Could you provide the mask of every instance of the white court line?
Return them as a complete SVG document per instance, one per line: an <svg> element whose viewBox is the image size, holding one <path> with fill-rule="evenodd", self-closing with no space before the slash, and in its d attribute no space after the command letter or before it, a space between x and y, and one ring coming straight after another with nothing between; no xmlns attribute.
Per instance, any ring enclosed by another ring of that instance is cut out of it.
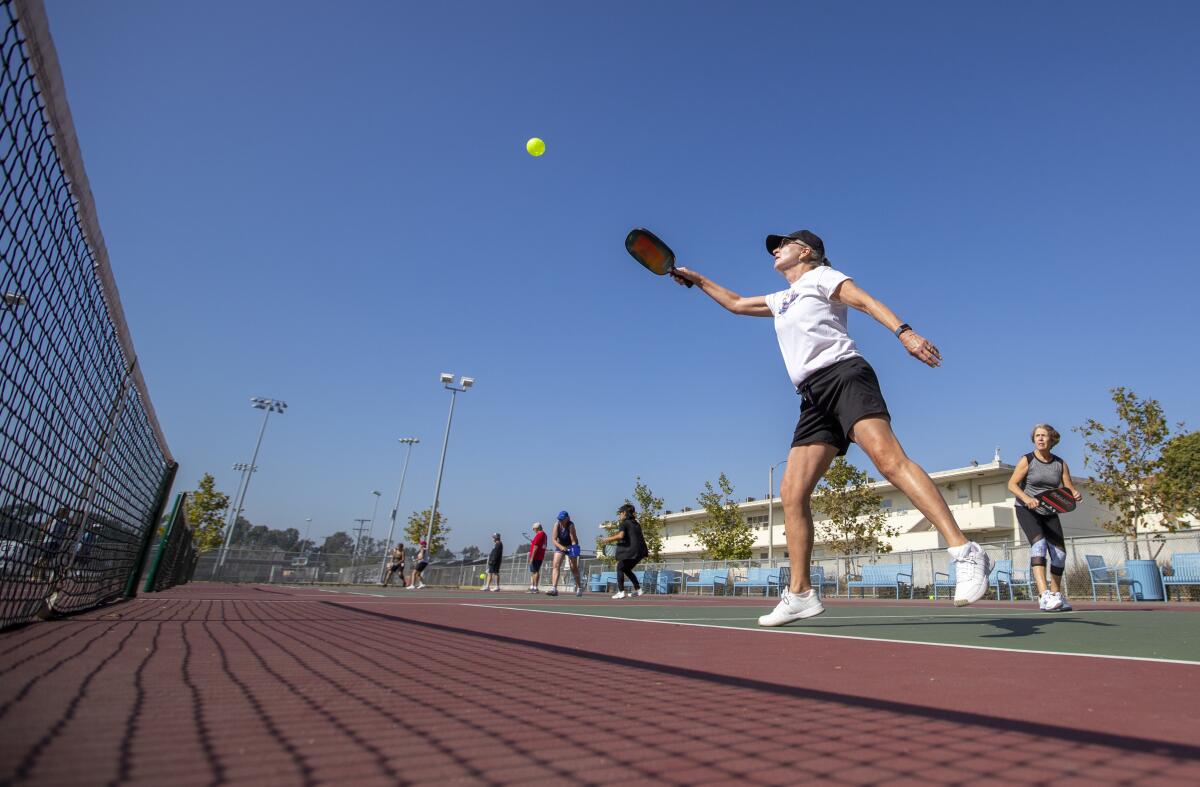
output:
<svg viewBox="0 0 1200 787"><path fill-rule="evenodd" d="M1012 653L1104 659L1174 664L1190 666L1200 666L1199 662L1175 659L1037 650L981 645L971 645L871 637L845 634L833 634L780 627L774 628L745 628L689 622L682 622L666 619L648 619L613 617L605 619L634 623L653 623L737 631L761 634L779 634L885 643L993 651ZM543 610L495 605L467 604L462 605L513 611L593 618L601 616L563 611Z"/></svg>

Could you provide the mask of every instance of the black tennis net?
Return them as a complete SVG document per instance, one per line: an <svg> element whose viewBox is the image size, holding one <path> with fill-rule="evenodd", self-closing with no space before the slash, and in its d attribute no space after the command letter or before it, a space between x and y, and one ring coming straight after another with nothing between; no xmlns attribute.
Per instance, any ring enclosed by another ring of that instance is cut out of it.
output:
<svg viewBox="0 0 1200 787"><path fill-rule="evenodd" d="M26 621L39 614L80 610L132 593L176 467L156 419L129 336L78 146L41 0L0 0L0 295L0 628Z"/></svg>

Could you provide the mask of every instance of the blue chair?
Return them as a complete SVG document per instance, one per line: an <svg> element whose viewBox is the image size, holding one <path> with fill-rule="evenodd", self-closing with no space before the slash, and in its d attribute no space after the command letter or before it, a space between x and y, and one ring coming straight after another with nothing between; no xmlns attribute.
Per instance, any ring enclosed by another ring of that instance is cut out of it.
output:
<svg viewBox="0 0 1200 787"><path fill-rule="evenodd" d="M1035 599L1035 593L1032 581L1032 567L1030 566L1023 575L1015 573L1011 574L1011 587L1020 588L1024 588L1030 600Z"/></svg>
<svg viewBox="0 0 1200 787"><path fill-rule="evenodd" d="M1119 587L1124 586L1129 588L1131 601L1134 597L1135 587L1140 590L1141 582L1121 576L1121 570L1106 565L1103 557L1095 555L1085 555L1085 557L1092 586L1093 601L1097 601L1096 587L1111 587L1116 589L1117 600L1122 601Z"/></svg>
<svg viewBox="0 0 1200 787"><path fill-rule="evenodd" d="M832 586L834 597L838 592L838 577L834 574L826 575L824 567L820 566L814 566L810 568L810 581L813 587L816 589L819 596L825 597L825 586Z"/></svg>
<svg viewBox="0 0 1200 787"><path fill-rule="evenodd" d="M992 569L989 575L989 584L991 588L995 590L997 600L1002 600L1000 586L1003 582L1007 587L1011 601L1015 601L1013 590L1012 567L1012 562L1010 558L1009 560L1000 560L994 561Z"/></svg>
<svg viewBox="0 0 1200 787"><path fill-rule="evenodd" d="M932 587L933 599L938 599L940 589L947 589L951 591L956 587L956 564L952 561L950 564L947 572L935 572Z"/></svg>
<svg viewBox="0 0 1200 787"><path fill-rule="evenodd" d="M1159 570L1165 597L1169 600L1169 590L1172 586L1179 587L1179 600L1183 601L1182 587L1186 585L1200 585L1200 552L1196 553L1176 553L1171 559L1172 574L1168 575L1164 574L1160 565Z"/></svg>

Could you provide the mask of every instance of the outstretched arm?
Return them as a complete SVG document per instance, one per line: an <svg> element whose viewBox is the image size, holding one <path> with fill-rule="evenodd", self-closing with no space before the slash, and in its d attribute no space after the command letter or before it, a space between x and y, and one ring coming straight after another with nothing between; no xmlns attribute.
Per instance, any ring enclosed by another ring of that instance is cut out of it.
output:
<svg viewBox="0 0 1200 787"><path fill-rule="evenodd" d="M870 295L852 280L848 279L842 282L833 293L833 298L871 316L894 333L902 325L902 321L884 304ZM910 328L902 332L898 338L913 357L932 367L940 366L942 357L940 351L929 341Z"/></svg>
<svg viewBox="0 0 1200 787"><path fill-rule="evenodd" d="M748 316L767 317L773 316L766 302L765 296L744 297L687 268L676 268L671 271L672 276L680 285L689 280L720 305L732 313Z"/></svg>

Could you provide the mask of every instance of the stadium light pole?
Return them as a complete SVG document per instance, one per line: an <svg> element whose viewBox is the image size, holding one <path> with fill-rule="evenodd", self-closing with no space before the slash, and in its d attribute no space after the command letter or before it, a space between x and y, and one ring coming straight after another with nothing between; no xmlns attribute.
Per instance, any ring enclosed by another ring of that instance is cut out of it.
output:
<svg viewBox="0 0 1200 787"><path fill-rule="evenodd" d="M454 386L454 375L450 373L441 373L440 380L444 388L452 393L451 401L435 489L435 495L427 529L426 541L430 550L432 550L432 529L436 519L440 495L440 488L442 480L447 449L457 393L464 392L472 387L475 382L474 378L461 376L459 386Z"/></svg>
<svg viewBox="0 0 1200 787"><path fill-rule="evenodd" d="M253 471L257 469L256 462L270 414L274 412L283 414L288 406L286 402L262 397L251 397L252 408L264 410L265 414L251 461L249 465L251 469L247 474L246 480L240 492L239 499L230 524L225 541L222 546L222 551L218 566L224 566L233 533L233 524L242 510Z"/></svg>
<svg viewBox="0 0 1200 787"><path fill-rule="evenodd" d="M774 478L774 471L780 464L784 464L789 460L785 459L772 465L769 470L768 507L768 560L773 560L773 548L774 544L773 535L773 520Z"/></svg>
<svg viewBox="0 0 1200 787"><path fill-rule="evenodd" d="M376 518L378 506L381 496L381 491L374 490L370 493L375 497L372 515L370 522L370 526L368 530L368 544L373 538L373 529Z"/></svg>
<svg viewBox="0 0 1200 787"><path fill-rule="evenodd" d="M304 544L305 546L303 555L307 555L311 550L311 545L309 541L309 535L311 527L312 518L306 518L306 527L304 539Z"/></svg>
<svg viewBox="0 0 1200 787"><path fill-rule="evenodd" d="M399 438L399 443L407 445L406 458L403 467L395 502L390 517L390 525L381 565L381 572L386 572L389 554L392 548L392 542L398 515L398 510L413 446L420 442L419 438L411 437Z"/></svg>

